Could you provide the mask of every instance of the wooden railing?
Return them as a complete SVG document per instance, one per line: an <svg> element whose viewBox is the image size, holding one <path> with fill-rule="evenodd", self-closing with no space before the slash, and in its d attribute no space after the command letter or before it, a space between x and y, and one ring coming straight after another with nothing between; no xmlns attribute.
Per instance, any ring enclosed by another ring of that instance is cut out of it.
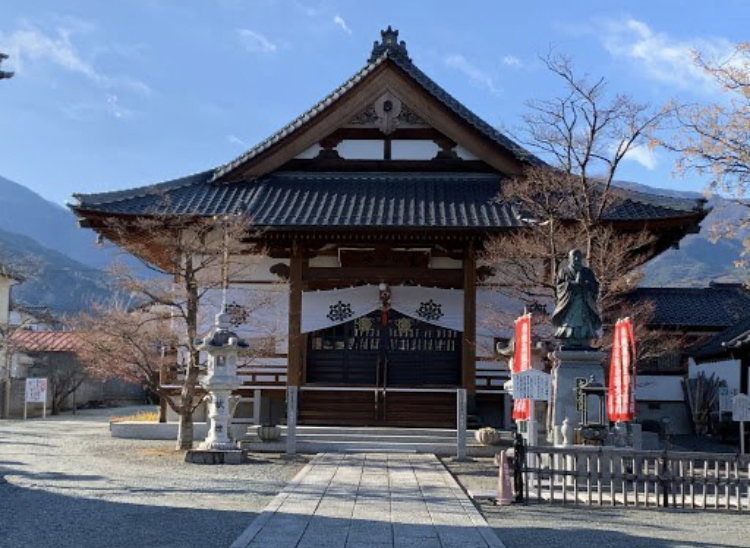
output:
<svg viewBox="0 0 750 548"><path fill-rule="evenodd" d="M521 494L525 502L648 507L676 507L685 509L750 510L750 455L665 451L638 451L626 449L588 447L526 447L525 457L518 461L523 481Z"/></svg>
<svg viewBox="0 0 750 548"><path fill-rule="evenodd" d="M287 381L287 357L269 357L267 358L258 358L250 365L238 368L237 375L243 379L243 389L286 389Z"/></svg>
<svg viewBox="0 0 750 548"><path fill-rule="evenodd" d="M285 390L287 383L287 359L284 355L279 357L266 357L256 358L253 363L245 366L241 366L237 368L237 375L243 379L243 384L240 390L251 390L262 389ZM169 373L167 377L169 380L165 387L170 388L179 389L184 378L184 374L175 367Z"/></svg>
<svg viewBox="0 0 750 548"><path fill-rule="evenodd" d="M476 361L476 367L475 380L477 393L483 393L498 394L506 392L503 387L504 383L510 379L510 374L508 370L501 367L498 362L482 361Z"/></svg>
<svg viewBox="0 0 750 548"><path fill-rule="evenodd" d="M238 367L236 374L244 379L242 389L285 389L287 382L287 356L268 357L256 358L251 365ZM500 368L498 362L489 362L477 361L476 366L476 388L478 393L489 393L496 394L505 393L503 385L510 377L508 371ZM177 389L184 377L175 367L166 377L170 380L166 385Z"/></svg>

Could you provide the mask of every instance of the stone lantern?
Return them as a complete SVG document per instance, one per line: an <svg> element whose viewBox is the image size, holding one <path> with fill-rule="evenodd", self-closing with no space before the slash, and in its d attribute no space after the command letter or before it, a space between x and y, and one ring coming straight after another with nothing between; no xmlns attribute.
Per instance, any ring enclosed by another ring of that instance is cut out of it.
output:
<svg viewBox="0 0 750 548"><path fill-rule="evenodd" d="M242 455L230 433L233 402L232 392L242 385L242 379L236 375L238 349L246 346L231 329L230 315L223 312L216 316L215 325L199 346L199 350L207 354L207 372L200 381L201 386L207 391L209 430L205 441L199 445L198 450L189 452L188 461L199 463L230 463L241 462Z"/></svg>

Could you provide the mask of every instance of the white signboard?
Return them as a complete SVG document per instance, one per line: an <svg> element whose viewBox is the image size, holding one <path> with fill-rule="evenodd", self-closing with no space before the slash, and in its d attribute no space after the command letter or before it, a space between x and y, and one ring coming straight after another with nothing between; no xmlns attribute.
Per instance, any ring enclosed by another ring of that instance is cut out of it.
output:
<svg viewBox="0 0 750 548"><path fill-rule="evenodd" d="M27 417L27 409L29 403L43 403L43 417L46 418L47 387L48 385L46 378L27 378L25 386L24 417L25 421Z"/></svg>
<svg viewBox="0 0 750 548"><path fill-rule="evenodd" d="M25 387L26 395L26 403L45 403L47 399L47 378L27 378Z"/></svg>
<svg viewBox="0 0 750 548"><path fill-rule="evenodd" d="M742 394L738 394L732 400L732 420L739 422L750 422L750 396Z"/></svg>
<svg viewBox="0 0 750 548"><path fill-rule="evenodd" d="M732 400L739 392L738 388L719 387L719 413L732 412Z"/></svg>
<svg viewBox="0 0 750 548"><path fill-rule="evenodd" d="M513 375L512 376L513 399L527 399L541 401L549 401L550 395L550 375L542 371L530 369Z"/></svg>

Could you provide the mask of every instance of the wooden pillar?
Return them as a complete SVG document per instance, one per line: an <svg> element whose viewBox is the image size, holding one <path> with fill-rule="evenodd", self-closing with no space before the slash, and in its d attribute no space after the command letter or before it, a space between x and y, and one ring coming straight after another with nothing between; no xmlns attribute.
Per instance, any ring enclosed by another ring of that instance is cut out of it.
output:
<svg viewBox="0 0 750 548"><path fill-rule="evenodd" d="M476 348L476 254L474 243L470 242L464 254L463 269L464 315L464 323L462 361L462 385L469 395L473 396L476 391L475 372Z"/></svg>
<svg viewBox="0 0 750 548"><path fill-rule="evenodd" d="M302 292L302 254L299 245L295 240L292 246L290 265L290 275L289 282L290 286L289 305L288 338L288 359L287 382L288 386L300 386L302 381L303 364L301 324Z"/></svg>

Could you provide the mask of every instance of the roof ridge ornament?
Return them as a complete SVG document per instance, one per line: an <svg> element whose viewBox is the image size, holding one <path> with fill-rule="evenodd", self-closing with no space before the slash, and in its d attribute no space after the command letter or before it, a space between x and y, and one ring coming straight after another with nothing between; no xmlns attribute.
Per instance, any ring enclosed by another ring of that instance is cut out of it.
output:
<svg viewBox="0 0 750 548"><path fill-rule="evenodd" d="M408 54L405 41L398 42L399 31L394 29L389 25L387 29L381 31L381 42L375 41L373 47L368 63L372 63L385 54L393 58L399 58L408 62L412 62Z"/></svg>

